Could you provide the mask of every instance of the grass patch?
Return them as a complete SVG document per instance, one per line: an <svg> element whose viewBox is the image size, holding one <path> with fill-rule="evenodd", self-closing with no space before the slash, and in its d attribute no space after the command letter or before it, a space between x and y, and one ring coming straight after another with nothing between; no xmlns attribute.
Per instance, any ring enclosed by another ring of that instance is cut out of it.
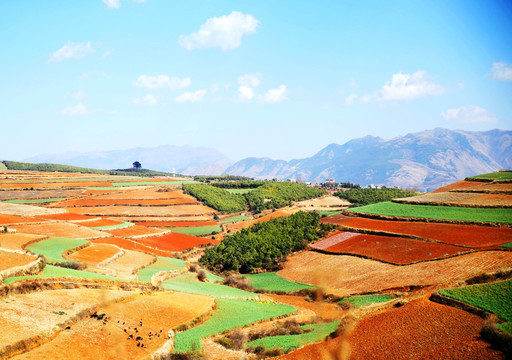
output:
<svg viewBox="0 0 512 360"><path fill-rule="evenodd" d="M509 243L508 243L501 245L502 247L507 248L512 248L512 242L511 242Z"/></svg>
<svg viewBox="0 0 512 360"><path fill-rule="evenodd" d="M367 306L378 303L382 303L387 302L396 298L392 295L365 295L361 296L353 296L345 299L339 302L339 304L347 303L348 302L352 304L355 308L359 308Z"/></svg>
<svg viewBox="0 0 512 360"><path fill-rule="evenodd" d="M512 179L512 171L500 171L498 172L494 172L470 177L467 179L487 180L508 180Z"/></svg>
<svg viewBox="0 0 512 360"><path fill-rule="evenodd" d="M361 213L382 215L408 217L467 221L489 222L512 223L512 209L476 208L420 205L402 204L390 202L383 202L381 203L368 205L351 209L354 213Z"/></svg>
<svg viewBox="0 0 512 360"><path fill-rule="evenodd" d="M229 223L241 221L250 219L252 217L247 216L243 216L239 215L241 216L235 216L227 218L224 219L219 221L221 223Z"/></svg>
<svg viewBox="0 0 512 360"><path fill-rule="evenodd" d="M178 259L163 257L158 256L156 262L138 271L137 273L139 281L144 282L150 282L153 275L159 272L164 271L170 271L184 269L186 268L184 261Z"/></svg>
<svg viewBox="0 0 512 360"><path fill-rule="evenodd" d="M299 291L303 289L310 288L314 288L314 286L304 284L290 281L280 276L274 272L266 272L266 273L243 275L250 280L250 285L259 290L275 291L294 292Z"/></svg>
<svg viewBox="0 0 512 360"><path fill-rule="evenodd" d="M214 232L221 232L222 230L220 226L216 225L211 225L211 226L189 227L175 227L169 228L170 230L174 232L188 235L197 236L211 234Z"/></svg>
<svg viewBox="0 0 512 360"><path fill-rule="evenodd" d="M296 310L295 308L289 305L253 301L229 299L217 299L218 309L206 322L201 325L175 335L175 348L173 353L184 353L191 350L201 348L200 340L205 337L228 330L246 325L263 320L288 314Z"/></svg>
<svg viewBox="0 0 512 360"><path fill-rule="evenodd" d="M253 347L263 346L266 350L280 349L286 352L308 344L324 340L325 338L336 330L341 320L337 320L329 323L317 324L313 324L301 326L302 330L311 330L311 331L303 334L266 337L249 342L244 346L248 347Z"/></svg>
<svg viewBox="0 0 512 360"><path fill-rule="evenodd" d="M62 253L70 249L86 244L89 241L82 239L75 239L56 237L51 237L51 238L44 240L39 241L28 246L27 249L33 252L33 253L42 255L46 258L49 263L56 262L73 262L63 258Z"/></svg>
<svg viewBox="0 0 512 360"><path fill-rule="evenodd" d="M258 295L254 293L223 285L219 284L203 282L198 282L196 279L198 274L192 273L188 273L172 278L173 279L162 283L163 288L167 290L173 290L182 292L213 296L219 298L227 297L234 298L249 298L253 299L258 297Z"/></svg>
<svg viewBox="0 0 512 360"><path fill-rule="evenodd" d="M130 281L130 280L118 278L96 273L85 271L76 270L72 269L49 265L46 265L42 274L25 276L10 277L2 281L7 284L20 280L25 279L50 278L55 277L68 277L88 279L104 279L124 281Z"/></svg>
<svg viewBox="0 0 512 360"><path fill-rule="evenodd" d="M101 230L111 230L120 228L124 228L133 226L136 224L129 222L123 222L122 224L106 226L93 227L90 229Z"/></svg>
<svg viewBox="0 0 512 360"><path fill-rule="evenodd" d="M0 170L8 170L6 166L3 162L0 162Z"/></svg>
<svg viewBox="0 0 512 360"><path fill-rule="evenodd" d="M250 192L254 190L253 188L249 188L245 189L224 189L227 191L233 194L245 194Z"/></svg>
<svg viewBox="0 0 512 360"><path fill-rule="evenodd" d="M322 216L323 215L329 216L341 213L344 211L342 210L338 211L321 211L317 212Z"/></svg>
<svg viewBox="0 0 512 360"><path fill-rule="evenodd" d="M65 200L65 198L47 198L45 199L21 199L17 200L17 199L12 200L8 200L2 201L5 203L14 203L23 204L42 203L46 203L60 201Z"/></svg>
<svg viewBox="0 0 512 360"><path fill-rule="evenodd" d="M512 280L508 280L492 283L473 285L459 288L443 289L439 291L440 294L472 305L495 314L501 319L508 323L497 325L499 329L512 333Z"/></svg>

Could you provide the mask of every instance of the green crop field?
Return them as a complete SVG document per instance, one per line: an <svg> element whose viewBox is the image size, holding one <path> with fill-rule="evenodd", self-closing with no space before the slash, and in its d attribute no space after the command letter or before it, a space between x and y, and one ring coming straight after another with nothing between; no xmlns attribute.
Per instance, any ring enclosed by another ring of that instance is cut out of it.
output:
<svg viewBox="0 0 512 360"><path fill-rule="evenodd" d="M7 170L7 168L3 162L0 162L0 170Z"/></svg>
<svg viewBox="0 0 512 360"><path fill-rule="evenodd" d="M106 226L92 227L92 229L99 230L111 230L121 228L125 228L130 227L135 225L134 223L128 222L123 222L122 224Z"/></svg>
<svg viewBox="0 0 512 360"><path fill-rule="evenodd" d="M512 242L511 242L509 243L508 243L501 245L502 247L507 248L512 248Z"/></svg>
<svg viewBox="0 0 512 360"><path fill-rule="evenodd" d="M28 246L27 249L31 251L36 254L44 255L49 263L56 262L73 262L67 260L62 257L62 253L67 250L80 246L87 243L87 240L79 239L75 239L56 237L51 237L50 239L44 240L39 241Z"/></svg>
<svg viewBox="0 0 512 360"><path fill-rule="evenodd" d="M501 319L508 322L497 326L503 331L512 332L512 280L508 280L492 283L473 285L460 288L444 289L439 291L440 294L475 306L495 314Z"/></svg>
<svg viewBox="0 0 512 360"><path fill-rule="evenodd" d="M212 316L203 324L183 332L175 334L175 346L174 353L184 353L191 350L201 348L200 340L205 337L228 330L240 327L251 323L292 313L296 310L293 306L265 302L229 299L217 299L218 308Z"/></svg>
<svg viewBox="0 0 512 360"><path fill-rule="evenodd" d="M248 188L246 189L224 189L227 191L234 194L245 194L250 192L254 190L255 189Z"/></svg>
<svg viewBox="0 0 512 360"><path fill-rule="evenodd" d="M261 338L247 343L245 346L254 348L258 346L263 346L266 350L276 349L280 349L286 352L288 351L305 345L324 340L325 338L336 330L340 322L340 320L328 323L315 324L300 326L304 330L313 330L306 333L295 335L274 336Z"/></svg>
<svg viewBox="0 0 512 360"><path fill-rule="evenodd" d="M210 226L188 227L173 227L169 229L174 232L189 235L197 236L211 234L214 232L221 232L222 230L220 226L216 225L212 225Z"/></svg>
<svg viewBox="0 0 512 360"><path fill-rule="evenodd" d="M209 282L200 282L196 280L197 274L193 273L188 273L175 277L162 283L163 288L167 290L173 290L182 292L213 296L219 298L225 297L246 299L251 298L258 298L257 294L228 286Z"/></svg>
<svg viewBox="0 0 512 360"><path fill-rule="evenodd" d="M45 199L33 199L7 200L6 200L2 202L9 203L27 204L38 203L44 203L60 201L65 200L65 198L49 198Z"/></svg>
<svg viewBox="0 0 512 360"><path fill-rule="evenodd" d="M314 286L304 284L290 281L278 275L274 272L266 272L266 273L243 275L250 280L250 285L252 285L255 289L260 290L276 291L293 292L299 291L303 289L310 288L314 288Z"/></svg>
<svg viewBox="0 0 512 360"><path fill-rule="evenodd" d="M347 302L351 303L355 308L359 308L367 306L378 303L382 303L387 302L396 298L392 295L363 295L361 296L354 296L344 299L338 303L341 304Z"/></svg>
<svg viewBox="0 0 512 360"><path fill-rule="evenodd" d="M319 211L320 216L321 215L325 215L329 216L341 213L344 211Z"/></svg>
<svg viewBox="0 0 512 360"><path fill-rule="evenodd" d="M88 279L104 279L124 281L131 281L124 279L118 278L96 273L85 271L76 270L72 269L49 265L46 265L42 274L25 276L10 277L4 280L4 283L7 284L20 280L25 279L48 278L57 277L68 277Z"/></svg>
<svg viewBox="0 0 512 360"><path fill-rule="evenodd" d="M144 282L150 282L153 275L159 272L164 271L170 271L182 269L186 268L184 261L178 259L163 257L158 256L156 262L138 271L137 273L139 281Z"/></svg>
<svg viewBox="0 0 512 360"><path fill-rule="evenodd" d="M241 221L250 219L250 217L248 216L234 216L232 217L231 217L220 220L220 223L229 223Z"/></svg>
<svg viewBox="0 0 512 360"><path fill-rule="evenodd" d="M508 180L512 179L512 171L499 171L501 172L496 172L478 175L476 176L469 177L469 179L482 180Z"/></svg>
<svg viewBox="0 0 512 360"><path fill-rule="evenodd" d="M491 222L508 223L512 223L512 209L476 208L420 205L402 204L389 202L378 203L351 209L351 212L360 213L406 217L453 220L466 221Z"/></svg>

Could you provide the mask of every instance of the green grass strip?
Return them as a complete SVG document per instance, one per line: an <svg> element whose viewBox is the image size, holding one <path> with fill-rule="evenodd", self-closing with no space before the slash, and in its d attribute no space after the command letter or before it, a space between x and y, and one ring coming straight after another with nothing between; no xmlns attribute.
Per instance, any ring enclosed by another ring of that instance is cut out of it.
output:
<svg viewBox="0 0 512 360"><path fill-rule="evenodd" d="M182 181L176 180L178 181L169 181L153 182L149 181L131 182L116 182L112 184L115 187L121 187L140 186L151 186L172 185L178 185L189 184L198 183L195 181Z"/></svg>
<svg viewBox="0 0 512 360"><path fill-rule="evenodd" d="M111 230L121 228L125 228L130 227L135 225L134 223L128 222L124 222L121 224L105 226L93 227L90 229L101 230Z"/></svg>
<svg viewBox="0 0 512 360"><path fill-rule="evenodd" d="M248 216L243 216L239 215L241 216L235 216L227 218L224 219L219 221L221 223L229 223L241 221L250 219L250 217Z"/></svg>
<svg viewBox="0 0 512 360"><path fill-rule="evenodd" d="M57 277L68 277L88 279L104 279L124 281L132 281L130 280L118 278L96 273L71 269L50 265L46 265L42 274L25 276L10 277L4 280L4 284L8 284L19 280L26 279L48 278Z"/></svg>
<svg viewBox="0 0 512 360"><path fill-rule="evenodd" d="M356 213L362 213L382 215L420 218L468 221L507 223L512 223L512 209L478 208L439 206L420 205L402 204L390 202L378 203L350 209Z"/></svg>
<svg viewBox="0 0 512 360"><path fill-rule="evenodd" d="M172 258L162 257L158 256L156 262L138 271L137 273L139 281L144 282L150 282L153 275L159 272L164 271L170 271L184 269L186 268L184 261L178 259Z"/></svg>
<svg viewBox="0 0 512 360"><path fill-rule="evenodd" d="M342 210L338 211L319 211L320 216L321 215L325 215L329 216L341 213L344 211Z"/></svg>
<svg viewBox="0 0 512 360"><path fill-rule="evenodd" d="M294 335L274 336L261 338L247 343L244 347L252 347L263 346L266 350L280 349L286 352L314 342L323 341L325 338L336 330L341 320L337 320L329 323L315 324L300 326L304 330L313 330L303 334Z"/></svg>
<svg viewBox="0 0 512 360"><path fill-rule="evenodd" d="M0 170L8 170L4 163L2 162L0 162Z"/></svg>
<svg viewBox="0 0 512 360"><path fill-rule="evenodd" d="M191 350L201 348L200 340L205 337L228 330L236 328L263 320L288 314L293 312L297 309L289 305L264 302L230 299L217 299L218 308L212 316L203 324L183 332L175 334L175 348L173 353L184 353Z"/></svg>
<svg viewBox="0 0 512 360"><path fill-rule="evenodd" d="M473 179L494 180L508 180L512 179L512 171L499 171L501 172L496 172L484 174L479 175L471 177L468 179Z"/></svg>
<svg viewBox="0 0 512 360"><path fill-rule="evenodd" d="M8 200L2 201L5 203L12 203L25 204L40 203L44 203L60 201L65 200L65 198L48 198L46 199L22 199L16 200L18 199L12 200Z"/></svg>
<svg viewBox="0 0 512 360"><path fill-rule="evenodd" d="M507 248L512 248L512 242L507 243L500 246L502 247Z"/></svg>
<svg viewBox="0 0 512 360"><path fill-rule="evenodd" d="M216 225L212 225L210 226L188 227L173 227L169 229L174 232L188 235L197 236L211 234L214 232L221 232L222 230L220 226Z"/></svg>
<svg viewBox="0 0 512 360"><path fill-rule="evenodd" d="M473 285L459 288L443 289L439 291L440 294L472 305L480 308L495 314L501 319L508 322L508 325L503 325L500 327L510 332L512 326L510 323L512 320L512 280L507 280L493 283Z"/></svg>
<svg viewBox="0 0 512 360"><path fill-rule="evenodd" d="M82 245L87 243L89 241L82 239L76 239L56 237L51 237L48 239L39 241L32 244L26 248L34 253L42 255L46 258L49 263L54 262L69 261L62 257L62 253L68 250Z"/></svg>
<svg viewBox="0 0 512 360"><path fill-rule="evenodd" d="M350 302L355 308L359 308L367 306L378 303L382 303L387 302L396 298L392 295L364 295L362 296L354 296L344 299L338 303L341 304L346 302Z"/></svg>
<svg viewBox="0 0 512 360"><path fill-rule="evenodd" d="M233 194L245 194L250 192L254 190L253 188L250 188L246 189L224 189L227 191Z"/></svg>
<svg viewBox="0 0 512 360"><path fill-rule="evenodd" d="M216 275L206 270L200 269L205 272L206 276L207 279L211 282L223 281L224 279L223 277Z"/></svg>
<svg viewBox="0 0 512 360"><path fill-rule="evenodd" d="M254 293L223 285L214 283L204 282L200 282L196 280L198 274L194 273L186 273L176 277L162 283L163 288L167 290L173 290L187 293L191 293L211 296L219 298L234 298L251 299L258 298L258 295Z"/></svg>
<svg viewBox="0 0 512 360"><path fill-rule="evenodd" d="M268 272L264 273L243 275L250 280L250 284L257 290L279 291L290 292L294 292L309 288L314 288L314 286L309 285L290 281L280 276L274 272Z"/></svg>

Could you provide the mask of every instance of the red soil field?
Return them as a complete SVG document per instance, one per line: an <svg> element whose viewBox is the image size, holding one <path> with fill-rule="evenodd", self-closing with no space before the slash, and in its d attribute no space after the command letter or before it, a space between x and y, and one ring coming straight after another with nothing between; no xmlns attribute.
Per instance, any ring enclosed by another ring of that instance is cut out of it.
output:
<svg viewBox="0 0 512 360"><path fill-rule="evenodd" d="M201 203L194 199L181 198L173 199L113 199L109 200L105 199L97 199L91 198L89 199L81 199L62 201L52 204L48 207L71 207L78 206L87 207L102 206L125 205L130 205L137 206L141 205L146 206L158 206L188 204L199 204Z"/></svg>
<svg viewBox="0 0 512 360"><path fill-rule="evenodd" d="M359 255L391 263L404 265L427 260L431 260L469 251L469 249L456 246L424 241L404 238L343 232L341 232L311 245L312 248L317 248L327 252ZM323 247L322 244L325 240L331 246Z"/></svg>
<svg viewBox="0 0 512 360"><path fill-rule="evenodd" d="M95 265L113 256L119 252L119 248L112 245L92 243L91 245L87 247L73 253L67 256L67 259L86 263Z"/></svg>
<svg viewBox="0 0 512 360"><path fill-rule="evenodd" d="M134 189L126 189L125 191L103 195L95 197L95 199L107 200L124 199L145 199L149 200L154 199L169 199L182 198L191 199L197 201L197 200L189 195L184 194L182 190L177 190L173 189L168 191L158 191L163 189L165 190L169 189L158 187L160 188L151 187L140 189L132 190Z"/></svg>
<svg viewBox="0 0 512 360"><path fill-rule="evenodd" d="M141 221L135 220L132 222L142 225L146 226L165 227L193 227L208 226L212 226L217 225L217 221Z"/></svg>
<svg viewBox="0 0 512 360"><path fill-rule="evenodd" d="M49 222L47 223L24 225L15 225L13 228L20 232L31 234L38 234L56 237L61 237L77 239L87 239L104 237L108 237L110 234L71 223L63 223Z"/></svg>
<svg viewBox="0 0 512 360"><path fill-rule="evenodd" d="M109 182L102 182L99 181L95 182L52 182L28 183L22 182L24 183L6 183L0 184L1 189L2 188L58 188L81 187L111 187L113 183Z"/></svg>
<svg viewBox="0 0 512 360"><path fill-rule="evenodd" d="M508 207L512 207L512 195L502 194L483 194L475 197L471 199L463 200L459 203L464 204L468 204L478 206L491 206Z"/></svg>
<svg viewBox="0 0 512 360"><path fill-rule="evenodd" d="M8 190L0 191L0 200L27 199L38 199L61 198L69 198L77 196L83 194L85 190L81 189L53 189L49 190Z"/></svg>
<svg viewBox="0 0 512 360"><path fill-rule="evenodd" d="M135 250L160 256L168 257L173 255L172 252L155 249L142 244L138 241L121 238L112 237L110 238L94 239L90 241L93 243L110 244L115 245L126 250Z"/></svg>
<svg viewBox="0 0 512 360"><path fill-rule="evenodd" d="M4 233L0 235L0 247L7 249L16 250L24 249L27 244L48 238L48 236L44 235L29 234L17 233Z"/></svg>
<svg viewBox="0 0 512 360"><path fill-rule="evenodd" d="M36 260L38 257L26 254L14 253L0 250L0 271L19 266L22 266L30 263Z"/></svg>
<svg viewBox="0 0 512 360"><path fill-rule="evenodd" d="M209 215L215 214L215 210L202 205L184 205L162 206L127 206L122 205L118 206L88 207L79 207L63 208L70 212L74 212L87 215L114 216L152 216L159 217L182 216Z"/></svg>
<svg viewBox="0 0 512 360"><path fill-rule="evenodd" d="M449 185L442 187L439 188L433 191L432 192L432 193L445 192L453 190L459 190L468 188L480 185L487 184L489 184L485 182L469 181L461 180L463 181L458 181Z"/></svg>
<svg viewBox="0 0 512 360"><path fill-rule="evenodd" d="M493 272L512 268L512 252L504 251L490 251L480 252L434 261L418 263L404 266L393 265L348 255L330 255L312 251L304 251L288 257L283 269L277 273L290 280L325 287L332 293L342 296L371 292L394 288L400 288L415 285L434 285L443 284L444 287L448 287L458 281L467 279L486 272Z"/></svg>
<svg viewBox="0 0 512 360"><path fill-rule="evenodd" d="M471 192L491 192L501 193L499 192L508 193L512 193L512 183L487 183L483 184L468 188L465 188L464 191Z"/></svg>
<svg viewBox="0 0 512 360"><path fill-rule="evenodd" d="M33 217L28 217L13 215L6 215L0 214L0 225L19 224L24 223L39 222L42 221L38 219Z"/></svg>
<svg viewBox="0 0 512 360"><path fill-rule="evenodd" d="M294 211L284 210L279 210L261 217L257 219L246 220L231 224L226 224L227 229L231 232L235 232L251 226L257 223L262 222L268 221L272 219L293 215Z"/></svg>
<svg viewBox="0 0 512 360"><path fill-rule="evenodd" d="M424 239L431 239L451 244L477 248L495 247L512 241L512 229L482 226L452 224L432 223L397 221L380 220L358 217L351 217L339 214L321 219L321 222L329 223L343 226L346 229L358 229L376 231L384 231L399 234L404 234L417 236Z"/></svg>
<svg viewBox="0 0 512 360"><path fill-rule="evenodd" d="M102 218L98 220L89 221L81 223L80 225L88 227L92 227L111 226L123 224L123 222L115 220Z"/></svg>
<svg viewBox="0 0 512 360"><path fill-rule="evenodd" d="M128 227L117 229L107 230L103 230L117 237L136 237L148 235L159 234L163 233L165 230L154 228L136 225Z"/></svg>
<svg viewBox="0 0 512 360"><path fill-rule="evenodd" d="M204 244L217 244L221 242L217 240L208 239L177 233L172 232L161 236L156 237L142 238L137 240L138 242L148 246L153 247L157 249L169 251L181 251Z"/></svg>
<svg viewBox="0 0 512 360"><path fill-rule="evenodd" d="M39 216L37 217L41 219L52 220L75 221L79 222L80 221L84 221L96 219L98 218L85 215L69 212L68 213L64 213L49 215L45 215Z"/></svg>
<svg viewBox="0 0 512 360"><path fill-rule="evenodd" d="M505 359L504 355L500 352L491 348L491 345L480 339L479 332L484 324L484 320L477 316L458 309L430 302L426 299L418 299L398 308L394 308L376 315L367 317L358 322L354 330L347 338L348 344L343 342L339 337L326 342L309 345L287 355L277 358L291 360L320 359L328 359L330 355L350 354L349 358L354 360L379 359L457 359L479 360L484 359Z"/></svg>

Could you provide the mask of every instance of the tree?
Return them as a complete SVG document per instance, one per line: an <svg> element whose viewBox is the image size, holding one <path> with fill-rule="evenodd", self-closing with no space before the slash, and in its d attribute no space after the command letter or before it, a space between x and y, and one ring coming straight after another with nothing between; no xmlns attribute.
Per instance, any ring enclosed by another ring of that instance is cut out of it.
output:
<svg viewBox="0 0 512 360"><path fill-rule="evenodd" d="M141 163L139 161L135 161L133 164L133 168L137 169L141 169L142 167Z"/></svg>

